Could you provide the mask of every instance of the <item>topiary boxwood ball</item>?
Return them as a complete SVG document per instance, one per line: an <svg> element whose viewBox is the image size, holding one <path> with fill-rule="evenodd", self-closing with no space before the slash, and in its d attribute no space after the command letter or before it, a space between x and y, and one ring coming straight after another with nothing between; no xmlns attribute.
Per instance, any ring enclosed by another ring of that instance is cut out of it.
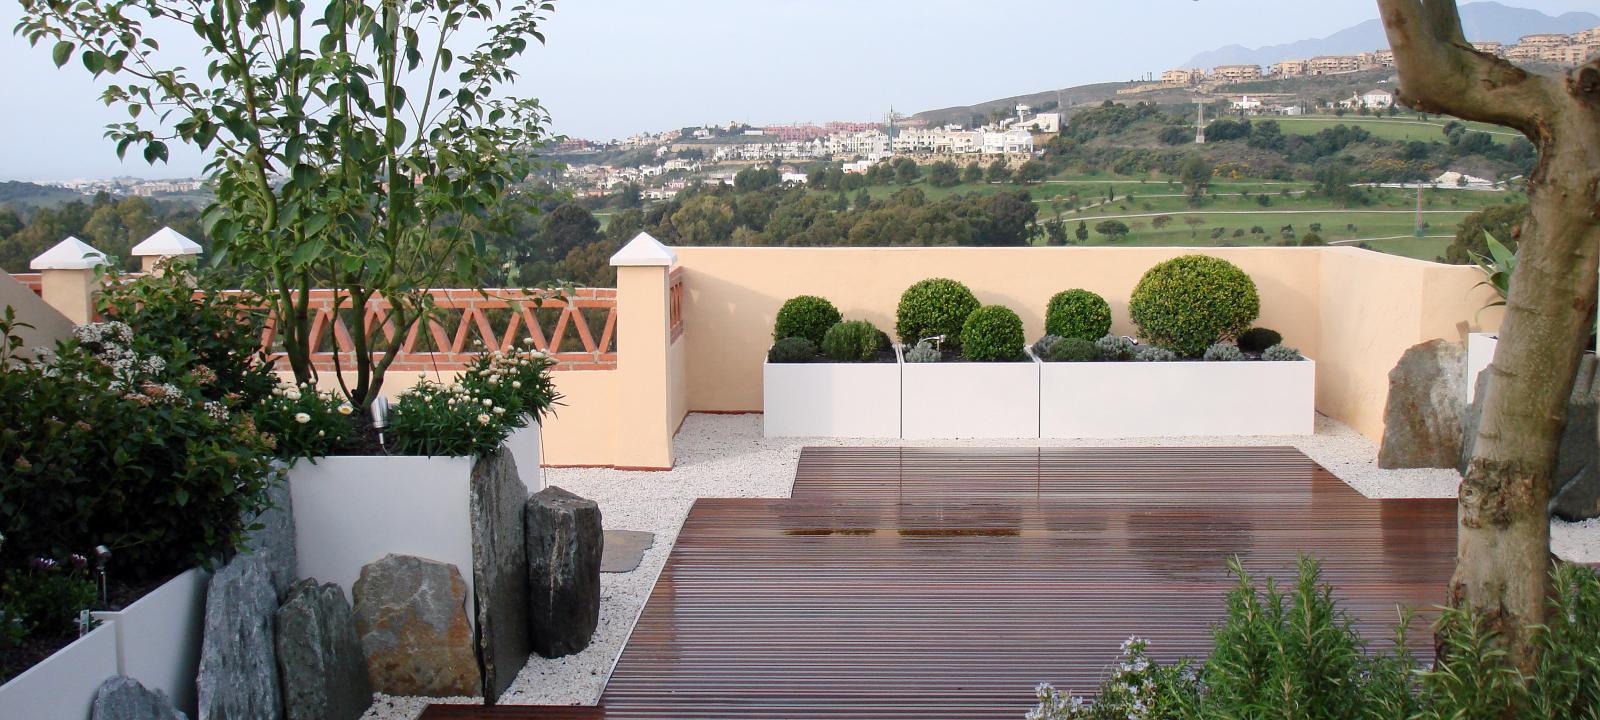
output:
<svg viewBox="0 0 1600 720"><path fill-rule="evenodd" d="M961 332L961 346L964 359L980 362L1017 361L1023 359L1026 341L1022 322L1017 314L1008 308L1001 306L986 306L975 310L967 319Z"/></svg>
<svg viewBox="0 0 1600 720"><path fill-rule="evenodd" d="M913 345L922 339L943 335L946 339L942 347L955 349L961 345L961 335L968 317L979 308L979 302L964 284L951 279L937 278L920 281L904 291L897 309L895 330L901 341Z"/></svg>
<svg viewBox="0 0 1600 720"><path fill-rule="evenodd" d="M1047 334L1068 338L1076 338L1091 342L1109 334L1112 322L1110 306L1101 296L1087 290L1073 289L1056 294L1048 303L1045 324Z"/></svg>
<svg viewBox="0 0 1600 720"><path fill-rule="evenodd" d="M1229 261L1201 255L1187 255L1158 264L1146 273L1136 287L1130 300L1130 313L1143 338L1185 357L1198 357L1209 347L1225 337L1234 337L1249 326L1260 312L1259 298L1253 279Z"/></svg>
<svg viewBox="0 0 1600 720"><path fill-rule="evenodd" d="M873 360L880 347L881 332L868 321L844 321L834 325L826 333L821 347L824 355L837 362L865 362Z"/></svg>
<svg viewBox="0 0 1600 720"><path fill-rule="evenodd" d="M792 298L785 302L776 315L773 339L797 337L806 339L820 346L828 329L842 320L841 314L831 302L821 297L803 295Z"/></svg>

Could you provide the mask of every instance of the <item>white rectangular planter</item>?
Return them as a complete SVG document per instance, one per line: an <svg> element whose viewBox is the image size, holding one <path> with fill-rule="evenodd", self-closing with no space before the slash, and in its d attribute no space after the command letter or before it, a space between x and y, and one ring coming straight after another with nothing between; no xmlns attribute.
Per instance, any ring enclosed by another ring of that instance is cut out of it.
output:
<svg viewBox="0 0 1600 720"><path fill-rule="evenodd" d="M1005 363L950 362L902 364L902 436L907 439L1013 438L1026 439L1039 437L1039 366L1029 361Z"/></svg>
<svg viewBox="0 0 1600 720"><path fill-rule="evenodd" d="M337 584L350 596L362 567L389 554L411 555L455 565L467 585L467 597L473 597L472 545L470 535L470 475L475 459L467 457L339 456L319 458L315 464L301 459L290 468L289 479L295 522L299 575Z"/></svg>
<svg viewBox="0 0 1600 720"><path fill-rule="evenodd" d="M93 699L98 686L118 673L116 628L112 622L97 628L0 686L0 716L8 720L88 720L91 714Z"/></svg>
<svg viewBox="0 0 1600 720"><path fill-rule="evenodd" d="M537 492L543 487L541 471L542 453L541 427L536 423L531 423L526 427L515 431L506 440L504 444L509 448L518 470L518 475L530 492Z"/></svg>
<svg viewBox="0 0 1600 720"><path fill-rule="evenodd" d="M901 430L901 364L897 363L769 363L763 366L763 413L764 435L770 437L899 438Z"/></svg>
<svg viewBox="0 0 1600 720"><path fill-rule="evenodd" d="M196 682L204 623L205 597L210 573L194 568L174 578L120 611L94 613L94 617L114 627L117 640L119 673L136 679L148 688L166 693L178 709L192 717L196 717L197 697Z"/></svg>
<svg viewBox="0 0 1600 720"><path fill-rule="evenodd" d="M1498 342L1497 336L1484 333L1469 333L1467 341L1466 380L1465 387L1466 401L1469 405L1474 400L1479 374L1491 364Z"/></svg>
<svg viewBox="0 0 1600 720"><path fill-rule="evenodd" d="M1112 438L1196 436L1311 435L1315 429L1315 363L1309 359L1293 362L1240 361L1230 362L1040 362L1040 424L1042 438Z"/></svg>

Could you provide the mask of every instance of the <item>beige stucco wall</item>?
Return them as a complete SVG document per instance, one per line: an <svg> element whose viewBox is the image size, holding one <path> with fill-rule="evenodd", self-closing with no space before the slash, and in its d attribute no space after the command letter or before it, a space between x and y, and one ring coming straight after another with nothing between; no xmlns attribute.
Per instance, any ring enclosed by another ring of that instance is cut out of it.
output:
<svg viewBox="0 0 1600 720"><path fill-rule="evenodd" d="M670 405L669 422L674 434L681 425L689 410L689 376L688 349L689 343L686 337L680 336L669 347L669 380L670 384L669 401Z"/></svg>
<svg viewBox="0 0 1600 720"><path fill-rule="evenodd" d="M51 347L58 341L71 337L75 324L63 314L48 304L24 285L6 273L0 271L0 305L14 309L17 322L29 324L32 328L18 328L14 331L22 340L24 353L35 347Z"/></svg>
<svg viewBox="0 0 1600 720"><path fill-rule="evenodd" d="M776 311L787 298L803 293L829 297L847 318L868 320L892 333L894 309L904 288L927 277L950 277L966 283L984 304L1004 304L1022 316L1029 339L1042 335L1045 304L1054 293L1077 286L1102 294L1112 306L1115 333L1136 334L1127 312L1127 299L1142 274L1156 263L1185 253L1202 252L1234 262L1254 278L1262 299L1261 325L1281 331L1288 342L1319 361L1318 408L1371 437L1380 437L1388 371L1407 347L1435 337L1461 338L1456 324L1473 322L1489 291L1471 289L1482 277L1475 268L1438 265L1351 248L740 248L674 247L685 274L684 323L687 340L688 408L697 411L759 411L762 406L761 368Z"/></svg>

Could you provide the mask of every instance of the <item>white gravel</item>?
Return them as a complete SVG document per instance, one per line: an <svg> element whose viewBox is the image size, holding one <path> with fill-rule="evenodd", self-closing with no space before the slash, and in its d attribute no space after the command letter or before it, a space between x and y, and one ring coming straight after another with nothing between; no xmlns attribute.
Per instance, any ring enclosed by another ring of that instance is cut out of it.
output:
<svg viewBox="0 0 1600 720"><path fill-rule="evenodd" d="M769 439L762 437L760 415L692 415L686 421L674 442L678 465L668 472L639 472L589 468L545 470L545 482L598 501L606 528L655 532L656 540L637 569L626 574L603 573L599 627L590 646L579 654L553 660L533 657L500 699L501 704L595 704L665 561L691 504L698 497L787 497L790 493L801 447L825 445L889 445L953 447L1188 446L1293 445L1369 498L1454 498L1460 478L1454 470L1387 471L1376 468L1376 444L1341 423L1319 415L1315 435L1286 437L1181 437L1114 440L998 440L952 441L793 439ZM1573 562L1600 562L1600 520L1574 523L1552 522L1552 547L1558 555ZM476 702L469 698L428 699L380 696L362 720L414 720L428 702Z"/></svg>

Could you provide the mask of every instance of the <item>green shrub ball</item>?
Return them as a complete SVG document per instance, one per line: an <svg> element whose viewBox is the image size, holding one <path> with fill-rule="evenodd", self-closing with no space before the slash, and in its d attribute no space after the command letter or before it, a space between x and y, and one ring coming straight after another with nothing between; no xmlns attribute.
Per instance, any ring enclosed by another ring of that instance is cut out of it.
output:
<svg viewBox="0 0 1600 720"><path fill-rule="evenodd" d="M1051 345L1046 359L1051 362L1089 362L1098 361L1101 355L1100 351L1092 341L1080 338L1065 338Z"/></svg>
<svg viewBox="0 0 1600 720"><path fill-rule="evenodd" d="M961 348L965 359L978 362L1000 362L1021 360L1024 356L1025 335L1021 319L1014 311L1002 306L986 306L978 309L970 314L961 330Z"/></svg>
<svg viewBox="0 0 1600 720"><path fill-rule="evenodd" d="M1266 328L1253 328L1237 336L1237 344L1240 349L1247 352L1261 353L1271 346L1281 344L1283 339L1280 333Z"/></svg>
<svg viewBox="0 0 1600 720"><path fill-rule="evenodd" d="M868 362L873 360L880 347L880 341L883 335L877 328L867 321L844 321L834 325L826 333L821 347L824 355L837 362Z"/></svg>
<svg viewBox="0 0 1600 720"><path fill-rule="evenodd" d="M920 281L904 291L897 309L895 331L902 342L913 345L922 339L942 335L947 339L942 346L954 349L962 345L961 335L968 319L979 307L979 301L964 284L950 279L937 278Z"/></svg>
<svg viewBox="0 0 1600 720"><path fill-rule="evenodd" d="M776 315L773 338L777 340L793 337L803 338L819 346L829 328L841 321L842 315L831 302L821 297L802 295L787 300Z"/></svg>
<svg viewBox="0 0 1600 720"><path fill-rule="evenodd" d="M769 351L768 361L772 363L799 363L808 362L815 358L818 353L818 349L816 344L805 338L790 337L778 340Z"/></svg>
<svg viewBox="0 0 1600 720"><path fill-rule="evenodd" d="M1097 294L1083 289L1072 289L1057 294L1049 301L1046 312L1046 334L1069 338L1075 338L1092 342L1108 334L1112 324L1111 310L1107 301Z"/></svg>
<svg viewBox="0 0 1600 720"><path fill-rule="evenodd" d="M1247 328L1259 314L1260 304L1255 284L1247 274L1228 261L1201 255L1187 255L1158 264L1146 273L1136 287L1130 300L1130 313L1143 338L1151 343L1167 348L1182 357L1197 357L1222 338L1234 337Z"/></svg>

